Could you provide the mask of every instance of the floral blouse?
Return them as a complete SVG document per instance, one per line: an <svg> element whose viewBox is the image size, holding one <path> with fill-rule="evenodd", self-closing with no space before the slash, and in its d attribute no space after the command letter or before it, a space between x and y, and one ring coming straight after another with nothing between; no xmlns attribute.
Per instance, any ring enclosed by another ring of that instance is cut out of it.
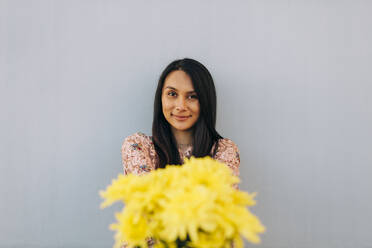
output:
<svg viewBox="0 0 372 248"><path fill-rule="evenodd" d="M121 148L122 160L124 174L128 174L131 173L139 175L155 170L158 158L151 136L148 136L140 132L134 134L127 137L124 141ZM232 170L232 174L239 177L240 173L239 171L240 161L239 150L236 144L232 140L225 138L219 140L217 151L213 158L227 165ZM187 146L189 147L178 148L181 160L182 162L185 157L191 157L192 146ZM152 238L148 238L148 242L149 248L153 247L154 241ZM238 184L234 184L234 188L238 189ZM126 248L128 246L123 244L122 248ZM213 144L212 151L216 148Z"/></svg>

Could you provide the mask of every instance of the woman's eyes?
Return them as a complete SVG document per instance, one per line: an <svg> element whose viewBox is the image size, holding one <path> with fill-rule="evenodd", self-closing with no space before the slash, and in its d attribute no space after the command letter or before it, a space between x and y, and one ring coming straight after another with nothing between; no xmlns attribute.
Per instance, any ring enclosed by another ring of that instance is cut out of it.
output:
<svg viewBox="0 0 372 248"><path fill-rule="evenodd" d="M171 96L175 96L178 94L175 92L171 91L167 93L169 94L167 95ZM189 95L188 98L191 99L197 99L197 95Z"/></svg>

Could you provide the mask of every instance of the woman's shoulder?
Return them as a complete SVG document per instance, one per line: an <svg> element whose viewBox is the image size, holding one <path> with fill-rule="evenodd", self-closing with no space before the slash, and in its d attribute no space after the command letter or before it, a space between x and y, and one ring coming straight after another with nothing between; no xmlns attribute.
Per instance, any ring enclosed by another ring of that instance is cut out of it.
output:
<svg viewBox="0 0 372 248"><path fill-rule="evenodd" d="M125 140L151 140L151 136L149 136L141 132L137 132L135 133L130 135L125 138Z"/></svg>
<svg viewBox="0 0 372 248"><path fill-rule="evenodd" d="M218 140L218 145L217 150L215 156L216 159L224 161L235 161L236 163L240 163L240 152L238 147L237 144L230 139L228 138L222 138Z"/></svg>
<svg viewBox="0 0 372 248"><path fill-rule="evenodd" d="M151 170L155 169L155 164L154 147L152 141L152 137L140 132L136 132L134 134L127 136L124 140L121 148L122 160L123 165L125 174L132 173L136 174L140 174L151 171Z"/></svg>
<svg viewBox="0 0 372 248"><path fill-rule="evenodd" d="M230 139L226 138L221 138L223 139L219 139L218 144L217 150L215 154L214 158L223 163L224 163L232 169L234 175L239 177L240 171L239 172L240 162L240 153L237 145ZM237 184L234 187L238 188Z"/></svg>
<svg viewBox="0 0 372 248"><path fill-rule="evenodd" d="M226 138L222 138L218 140L218 151L232 150L238 152L239 152L239 149L236 143L231 140L232 139Z"/></svg>
<svg viewBox="0 0 372 248"><path fill-rule="evenodd" d="M134 149L139 149L139 150L149 147L153 144L152 141L152 137L145 134L141 132L137 132L133 134L126 137L123 142L122 146L123 148L126 147L130 146L131 147Z"/></svg>

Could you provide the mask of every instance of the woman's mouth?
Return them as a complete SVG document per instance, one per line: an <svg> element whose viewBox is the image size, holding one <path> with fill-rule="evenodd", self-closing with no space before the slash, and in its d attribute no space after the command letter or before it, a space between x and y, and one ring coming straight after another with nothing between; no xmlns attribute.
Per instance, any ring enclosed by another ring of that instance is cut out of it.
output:
<svg viewBox="0 0 372 248"><path fill-rule="evenodd" d="M183 116L173 115L175 119L179 121L183 121L187 120L190 116Z"/></svg>

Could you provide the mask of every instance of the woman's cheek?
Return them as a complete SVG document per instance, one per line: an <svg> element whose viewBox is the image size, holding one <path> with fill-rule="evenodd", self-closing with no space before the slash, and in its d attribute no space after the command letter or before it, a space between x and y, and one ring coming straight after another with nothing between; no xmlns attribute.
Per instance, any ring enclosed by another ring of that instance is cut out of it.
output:
<svg viewBox="0 0 372 248"><path fill-rule="evenodd" d="M168 110L169 108L169 102L164 98L163 97L162 102L163 110Z"/></svg>
<svg viewBox="0 0 372 248"><path fill-rule="evenodd" d="M199 107L200 109L199 104L200 103L194 103L192 107L193 112L195 112L195 113L199 112Z"/></svg>
<svg viewBox="0 0 372 248"><path fill-rule="evenodd" d="M171 104L167 103L164 105L164 107L167 112L171 111L172 107L171 109Z"/></svg>

